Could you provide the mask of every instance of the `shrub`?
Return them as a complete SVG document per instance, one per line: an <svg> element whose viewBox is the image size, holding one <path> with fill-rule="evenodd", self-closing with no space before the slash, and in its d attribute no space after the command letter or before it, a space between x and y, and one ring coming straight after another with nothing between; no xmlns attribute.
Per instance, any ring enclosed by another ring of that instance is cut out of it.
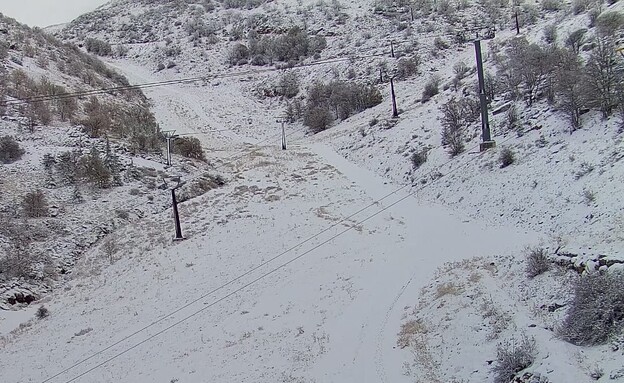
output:
<svg viewBox="0 0 624 383"><path fill-rule="evenodd" d="M562 8L562 4L561 0L542 0L542 9L546 11L556 11Z"/></svg>
<svg viewBox="0 0 624 383"><path fill-rule="evenodd" d="M205 160L205 155L200 142L198 138L192 137L180 137L174 140L174 146L173 151L185 157L190 158Z"/></svg>
<svg viewBox="0 0 624 383"><path fill-rule="evenodd" d="M318 106L309 109L305 112L304 117L304 125L309 126L313 133L318 133L327 129L331 124L334 118L330 111L327 107L323 106Z"/></svg>
<svg viewBox="0 0 624 383"><path fill-rule="evenodd" d="M608 36L615 36L620 29L624 26L624 16L621 12L615 11L611 11L600 14L595 21L595 25L597 29L598 34L605 37Z"/></svg>
<svg viewBox="0 0 624 383"><path fill-rule="evenodd" d="M464 142L465 138L465 129L467 124L473 120L472 114L466 107L466 103L455 99L452 99L441 106L442 116L442 121L443 129L441 135L442 146L447 146L450 156L455 156L460 154L465 150L465 146Z"/></svg>
<svg viewBox="0 0 624 383"><path fill-rule="evenodd" d="M426 149L422 149L422 150L414 152L411 157L411 162L414 169L417 169L424 164L427 160L428 154L428 150Z"/></svg>
<svg viewBox="0 0 624 383"><path fill-rule="evenodd" d="M119 247L117 243L117 241L115 237L111 236L104 241L101 248L103 256L112 264L114 263L115 259L115 254L119 251Z"/></svg>
<svg viewBox="0 0 624 383"><path fill-rule="evenodd" d="M49 310L46 307L42 305L37 309L36 314L35 313L37 319L42 320L48 317L50 313L49 314Z"/></svg>
<svg viewBox="0 0 624 383"><path fill-rule="evenodd" d="M444 50L449 48L450 46L448 42L440 37L436 37L434 40L434 47L439 50Z"/></svg>
<svg viewBox="0 0 624 383"><path fill-rule="evenodd" d="M580 276L574 287L574 295L563 324L558 331L562 339L573 344L581 346L588 346L602 344L606 342L615 334L621 331L624 325L624 283L624 273L608 273L606 274L593 274Z"/></svg>
<svg viewBox="0 0 624 383"><path fill-rule="evenodd" d="M19 278L28 278L32 277L34 269L34 263L35 265L33 254L28 245L28 239L24 241L15 241L5 252L0 252L0 254L4 253L4 257L0 256L0 273L6 278L16 277ZM27 228L29 226L23 225L19 225L23 228Z"/></svg>
<svg viewBox="0 0 624 383"><path fill-rule="evenodd" d="M543 37L544 41L548 44L555 44L557 40L557 28L556 24L551 24L544 27L543 32Z"/></svg>
<svg viewBox="0 0 624 383"><path fill-rule="evenodd" d="M297 74L291 71L292 72L285 73L280 79L277 91L278 94L283 96L287 98L292 98L296 96L299 92L299 78Z"/></svg>
<svg viewBox="0 0 624 383"><path fill-rule="evenodd" d="M405 79L418 73L418 68L420 64L420 60L419 56L415 55L410 58L403 57L398 60L397 65L397 78L401 79Z"/></svg>
<svg viewBox="0 0 624 383"><path fill-rule="evenodd" d="M504 168L514 163L515 159L515 156L513 152L510 148L504 148L501 152L499 157L500 167Z"/></svg>
<svg viewBox="0 0 624 383"><path fill-rule="evenodd" d="M108 56L112 55L112 49L110 44L104 41L93 38L87 38L85 41L85 47L89 53L93 53L100 56Z"/></svg>
<svg viewBox="0 0 624 383"><path fill-rule="evenodd" d="M585 34L587 31L587 29L583 28L570 33L566 39L565 44L566 46L576 53L579 53L580 47L584 44L585 38Z"/></svg>
<svg viewBox="0 0 624 383"><path fill-rule="evenodd" d="M9 136L0 137L0 162L6 164L14 162L20 159L25 152L19 145L13 137Z"/></svg>
<svg viewBox="0 0 624 383"><path fill-rule="evenodd" d="M572 7L572 12L576 15L580 14L586 11L591 1L587 0L573 0Z"/></svg>
<svg viewBox="0 0 624 383"><path fill-rule="evenodd" d="M331 123L336 118L343 120L354 114L379 104L382 100L381 94L376 87L352 82L335 81L325 84L318 82L313 84L308 90L308 95L304 114L304 124L310 127L313 132L317 133L328 128Z"/></svg>
<svg viewBox="0 0 624 383"><path fill-rule="evenodd" d="M58 172L63 180L64 181L69 184L73 184L77 181L78 177L78 164L79 152L74 152L68 151L59 154L57 158L57 168Z"/></svg>
<svg viewBox="0 0 624 383"><path fill-rule="evenodd" d="M528 277L533 278L549 270L550 266L550 262L547 256L545 249L541 248L529 248L526 257L527 264L525 269Z"/></svg>
<svg viewBox="0 0 624 383"><path fill-rule="evenodd" d="M111 172L105 165L101 158L98 150L94 146L88 155L81 157L78 162L78 167L82 176L86 181L91 183L100 188L107 188L110 186L111 176Z"/></svg>
<svg viewBox="0 0 624 383"><path fill-rule="evenodd" d="M429 100L435 95L439 94L439 85L440 81L439 77L433 75L425 85L425 87L423 91L422 101L425 102Z"/></svg>
<svg viewBox="0 0 624 383"><path fill-rule="evenodd" d="M513 339L499 344L497 348L497 358L496 363L492 369L494 373L494 383L509 383L517 373L528 367L534 362L536 351L535 340L524 336L519 340Z"/></svg>
<svg viewBox="0 0 624 383"><path fill-rule="evenodd" d="M28 193L24 196L23 196L21 205L25 215L32 218L39 217L48 216L48 205L47 200L44 193L40 190L36 190L36 191Z"/></svg>
<svg viewBox="0 0 624 383"><path fill-rule="evenodd" d="M246 45L240 43L236 43L232 48L228 56L228 61L231 66L236 65L240 63L249 58L249 50Z"/></svg>
<svg viewBox="0 0 624 383"><path fill-rule="evenodd" d="M453 70L455 74L455 77L460 80L464 78L470 70L470 69L467 64L463 61L459 61L453 66Z"/></svg>

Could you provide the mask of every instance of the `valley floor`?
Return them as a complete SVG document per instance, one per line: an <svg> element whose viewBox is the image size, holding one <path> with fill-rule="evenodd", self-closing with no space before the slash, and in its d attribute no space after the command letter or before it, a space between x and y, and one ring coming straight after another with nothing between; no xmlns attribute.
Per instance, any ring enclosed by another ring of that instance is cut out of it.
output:
<svg viewBox="0 0 624 383"><path fill-rule="evenodd" d="M244 138L245 109L262 105L238 105L234 111L215 85L202 88L202 94L189 95L186 88L174 86L147 91L165 128L178 126L181 133L198 133L207 149L209 160L228 181L227 185L181 205L182 226L187 240L171 243L172 225L169 213L156 214L123 228L120 237L131 239L112 266L96 260L96 249L78 266L77 277L45 300L51 314L44 320L35 320L6 336L0 347L0 368L5 382L352 382L449 382L452 374L475 383L486 378L495 353L490 347L486 353L459 347L456 355L448 337L441 348L429 350L431 359L413 367L414 354L397 343L401 326L416 308L445 303L429 293L432 281L460 280L470 274L458 268L444 272L447 262L471 263L485 289L497 286L486 278L505 277L491 270L496 256L507 256L539 241L539 234L512 227L488 225L450 209L421 200L412 189L393 184L348 161L322 143L310 143L299 134L286 151L280 150L277 128L261 137ZM253 123L272 127L273 110L260 111ZM451 323L458 310L441 319L431 313L428 326L443 328L443 320ZM239 126L233 133L211 135L207 126L230 126ZM126 73L132 80L148 81L148 73L139 73L135 67ZM488 294L494 302L505 301L505 292L494 290ZM209 103L219 112L216 121L200 106ZM453 371L441 372L440 363L459 363ZM552 358L563 360L576 351L565 350ZM587 376L572 372L575 382L587 381ZM4 313L3 332L12 313ZM459 328L450 335L472 330Z"/></svg>

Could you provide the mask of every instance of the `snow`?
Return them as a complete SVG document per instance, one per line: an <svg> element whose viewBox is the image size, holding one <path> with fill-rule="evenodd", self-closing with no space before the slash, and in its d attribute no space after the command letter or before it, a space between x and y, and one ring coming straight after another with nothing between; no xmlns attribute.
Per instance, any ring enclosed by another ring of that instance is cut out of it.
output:
<svg viewBox="0 0 624 383"><path fill-rule="evenodd" d="M422 77L397 83L401 117L387 129L381 128L389 120L388 102L357 115L314 137L306 136L299 125L288 126L289 150L281 151L278 118L284 105L278 101L247 96L256 83L273 82L275 77L263 76L253 79L229 78L207 83L181 84L145 89L161 128L200 138L212 166L228 180L226 185L179 205L185 241L171 242L173 226L164 191L148 214L114 230L122 248L114 264L102 259L97 243L77 262L73 278L46 298L51 316L11 334L20 324L34 316L34 308L0 314L0 367L2 381L174 382L491 382L491 367L498 343L527 335L536 340L538 355L531 369L554 382L591 382L588 372L599 367L608 374L621 366L622 351L608 345L590 348L575 347L558 339L555 331L565 313L565 307L549 311L549 304L565 305L570 298L570 273L557 268L529 280L524 273L525 246L544 246L551 254L559 247L576 255L575 266L595 270L597 253L620 259L624 248L621 182L624 178L622 136L614 119L605 122L592 112L583 117L587 128L569 135L561 117L542 104L524 110L525 135L495 128L496 149L478 154L478 137L472 140L469 151L452 160L439 145L439 106L451 96L446 91L425 104L419 102L424 83ZM193 65L155 74L143 55L137 62L130 59L108 61L134 83L147 83L197 74ZM424 63L424 71L436 70L447 83L455 61L473 62L473 50L461 48ZM133 158L134 165L172 172L193 168L193 175L205 170L187 162L167 170L159 158ZM426 146L432 147L426 164L412 171L408 154ZM499 169L498 156L502 147L512 147L518 160L508 168ZM29 149L30 167L40 161L34 143ZM329 71L303 71L301 77L330 76ZM416 323L402 344L402 325ZM86 218L95 219L92 205L82 209ZM107 197L116 203L126 197L121 192ZM354 1L347 12L364 13ZM573 20L561 26L567 31L581 21ZM585 189L595 193L595 201L586 201ZM493 126L502 126L502 116L493 117ZM526 33L536 40L539 27ZM614 264L608 271L622 270L622 264ZM373 127L368 123L375 117L381 122Z"/></svg>

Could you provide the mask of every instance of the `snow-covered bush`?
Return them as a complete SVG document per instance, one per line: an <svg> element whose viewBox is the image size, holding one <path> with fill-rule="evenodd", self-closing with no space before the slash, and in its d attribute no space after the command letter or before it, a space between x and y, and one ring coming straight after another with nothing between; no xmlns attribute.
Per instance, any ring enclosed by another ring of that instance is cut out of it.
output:
<svg viewBox="0 0 624 383"><path fill-rule="evenodd" d="M36 217L42 217L48 215L48 204L47 199L44 193L40 190L35 190L37 191L30 192L23 196L21 204L25 216L33 218Z"/></svg>
<svg viewBox="0 0 624 383"><path fill-rule="evenodd" d="M190 158L205 160L205 155L199 139L192 137L181 137L174 140L174 146L173 151L185 157Z"/></svg>
<svg viewBox="0 0 624 383"><path fill-rule="evenodd" d="M0 137L0 163L6 164L14 162L20 159L25 152L19 145L13 137L9 136Z"/></svg>
<svg viewBox="0 0 624 383"><path fill-rule="evenodd" d="M515 155L513 151L509 148L504 148L501 152L499 157L500 167L504 168L514 163L515 159Z"/></svg>
<svg viewBox="0 0 624 383"><path fill-rule="evenodd" d="M602 36L613 36L617 35L618 31L624 27L624 15L620 12L612 11L610 12L605 12L601 14L597 18L595 24L598 33Z"/></svg>
<svg viewBox="0 0 624 383"><path fill-rule="evenodd" d="M606 343L612 336L621 332L624 325L624 283L624 273L613 272L615 273L581 275L574 286L574 296L563 323L558 332L562 339L576 345L587 346Z"/></svg>
<svg viewBox="0 0 624 383"><path fill-rule="evenodd" d="M410 78L409 77L418 73L420 63L420 59L418 55L414 55L411 57L403 57L398 60L397 65L397 78L402 79Z"/></svg>
<svg viewBox="0 0 624 383"><path fill-rule="evenodd" d="M42 305L37 310L35 316L39 319L41 320L47 318L49 315L49 311L46 307Z"/></svg>
<svg viewBox="0 0 624 383"><path fill-rule="evenodd" d="M541 248L529 248L526 257L526 262L527 262L525 270L528 277L533 278L549 270L550 266L550 262L547 256L545 249Z"/></svg>
<svg viewBox="0 0 624 383"><path fill-rule="evenodd" d="M536 348L534 339L530 339L523 335L520 339L513 339L500 343L497 348L497 358L494 366L492 370L494 374L494 383L509 383L517 373L530 366L535 361Z"/></svg>
<svg viewBox="0 0 624 383"><path fill-rule="evenodd" d="M423 89L422 101L425 102L431 99L431 98L439 93L439 89L440 79L438 76L432 76L426 84L424 90Z"/></svg>
<svg viewBox="0 0 624 383"><path fill-rule="evenodd" d="M542 9L546 11L556 11L562 8L562 4L561 0L542 0L541 5L542 5Z"/></svg>
<svg viewBox="0 0 624 383"><path fill-rule="evenodd" d="M112 55L112 49L110 44L104 41L93 38L87 38L85 41L85 48L89 53L93 53L100 56L108 56Z"/></svg>
<svg viewBox="0 0 624 383"><path fill-rule="evenodd" d="M411 162L414 169L417 169L424 164L427 160L428 155L428 151L426 148L415 152L411 155Z"/></svg>
<svg viewBox="0 0 624 383"><path fill-rule="evenodd" d="M328 128L335 118L343 120L356 113L377 105L381 103L382 99L381 93L376 87L353 82L333 81L327 84L317 82L310 86L304 113L304 124L310 127L313 132L317 133Z"/></svg>

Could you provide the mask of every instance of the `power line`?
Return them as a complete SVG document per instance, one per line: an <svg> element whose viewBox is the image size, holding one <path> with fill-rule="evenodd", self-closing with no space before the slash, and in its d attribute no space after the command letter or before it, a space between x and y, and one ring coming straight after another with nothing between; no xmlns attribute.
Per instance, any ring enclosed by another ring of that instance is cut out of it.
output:
<svg viewBox="0 0 624 383"><path fill-rule="evenodd" d="M252 69L245 71L226 73L219 74L150 82L140 84L119 86L82 91L61 93L53 95L41 95L32 97L1 102L0 106L7 106L28 104L33 103L97 95L123 91L127 91L179 84L189 83L190 84L200 81L208 81L218 79L232 78L262 74L291 69L297 69L321 65L333 64L346 61L355 61L370 58L386 56L392 52L381 51L383 52L365 55L345 56L335 56L307 63L281 68ZM392 40L392 44L398 44L413 43L417 40L404 39L402 40ZM450 35L444 32L444 34L421 36L418 38L430 38ZM362 52L379 50L378 46L362 50Z"/></svg>
<svg viewBox="0 0 624 383"><path fill-rule="evenodd" d="M64 99L103 94L115 92L127 91L171 85L188 83L191 84L198 81L208 81L218 79L232 78L256 75L292 69L297 69L315 66L333 64L346 61L355 61L369 58L387 56L386 52L366 55L352 56L324 59L309 63L296 65L285 68L274 68L258 69L213 75L202 76L152 82L133 85L128 85L90 90L78 92L70 92L53 95L43 95L3 102L0 106L9 106Z"/></svg>
<svg viewBox="0 0 624 383"><path fill-rule="evenodd" d="M272 274L344 234L359 225L378 215L437 182L441 179L455 172L470 163L476 158L482 156L484 152L481 152L476 156L428 184L416 189L405 196L351 226L292 259L280 265L230 293L216 300L178 321L100 363L64 383L70 383L104 365L193 317L224 300L232 296ZM373 206L377 205L382 201L408 187L409 185L405 184L347 217L331 225L325 229L255 267L183 306L140 329L109 346L80 361L42 382L45 383L67 372L100 354L146 330L199 301L239 280L266 265L319 236ZM424 176L431 175L439 169L453 162L456 159L451 159L427 173ZM514 137L510 137L500 143L504 143ZM468 150L479 149L478 145Z"/></svg>

